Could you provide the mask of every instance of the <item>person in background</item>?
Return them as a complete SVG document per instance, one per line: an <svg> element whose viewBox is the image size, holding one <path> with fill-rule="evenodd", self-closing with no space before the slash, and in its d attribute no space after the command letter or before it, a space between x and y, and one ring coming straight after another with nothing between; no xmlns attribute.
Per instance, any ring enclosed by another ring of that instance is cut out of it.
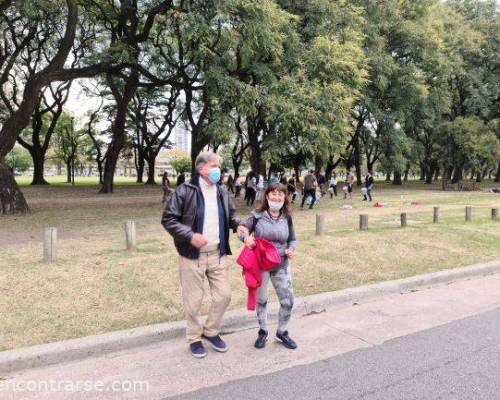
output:
<svg viewBox="0 0 500 400"><path fill-rule="evenodd" d="M220 182L219 180L219 185L224 185L225 183L225 171L221 171Z"/></svg>
<svg viewBox="0 0 500 400"><path fill-rule="evenodd" d="M338 194L337 191L338 181L337 176L335 172L334 171L330 180L329 188L330 190L330 195L332 199L333 197L334 194L336 198Z"/></svg>
<svg viewBox="0 0 500 400"><path fill-rule="evenodd" d="M372 190L374 182L374 179L372 175L371 171L368 171L366 176L365 179L365 183L366 193L364 196L363 202L364 201L366 201L368 196L369 201L372 202L371 190Z"/></svg>
<svg viewBox="0 0 500 400"><path fill-rule="evenodd" d="M253 205L255 201L257 190L257 178L259 177L252 173L252 175L248 178L246 187L245 196L247 206L253 206Z"/></svg>
<svg viewBox="0 0 500 400"><path fill-rule="evenodd" d="M241 182L241 178L239 177L235 179L235 197L240 197L241 193L241 186L242 188Z"/></svg>
<svg viewBox="0 0 500 400"><path fill-rule="evenodd" d="M257 292L257 305L256 309L259 326L258 336L254 346L259 349L264 348L268 337L267 307L269 296L269 281L271 281L279 299L280 307L278 317L278 325L276 337L287 349L297 349L297 343L290 338L287 328L294 302L292 282L289 260L293 258L296 248L296 240L286 187L278 182L268 186L265 192L262 205L251 213L244 224L250 234L244 234L241 238L247 247L252 248L256 246L255 238L262 238L272 243L277 249L282 261L278 266L271 270L262 273L262 282ZM253 233L254 237L249 235Z"/></svg>
<svg viewBox="0 0 500 400"><path fill-rule="evenodd" d="M166 202L171 190L170 185L170 181L168 177L168 172L164 172L163 176L162 177L162 188L163 192L162 203L164 203Z"/></svg>
<svg viewBox="0 0 500 400"><path fill-rule="evenodd" d="M321 196L325 195L326 193L325 185L326 183L326 179L324 175L319 172L318 171L317 178L317 182L320 190Z"/></svg>
<svg viewBox="0 0 500 400"><path fill-rule="evenodd" d="M291 178L289 180L287 186L287 188L289 196L291 196L291 203L293 204L295 201L297 194L297 186L295 175L295 173L293 173Z"/></svg>
<svg viewBox="0 0 500 400"><path fill-rule="evenodd" d="M315 175L313 170L310 170L308 174L306 175L304 183L304 191L301 206L302 210L303 209L305 201L308 196L311 196L312 198L309 209L313 209L313 207L316 201L316 189L318 185L317 182Z"/></svg>
<svg viewBox="0 0 500 400"><path fill-rule="evenodd" d="M228 176L227 183L228 191L229 191L234 194L234 179L232 175L231 174Z"/></svg>
<svg viewBox="0 0 500 400"><path fill-rule="evenodd" d="M185 175L186 174L182 173L178 175L176 184L177 186L178 187L184 183L185 181Z"/></svg>
<svg viewBox="0 0 500 400"><path fill-rule="evenodd" d="M345 184L347 187L347 191L344 191L344 199L346 199L348 195L350 200L351 198L352 200L352 195L353 187L355 180L354 176L350 170L349 168L346 172L346 180Z"/></svg>
<svg viewBox="0 0 500 400"><path fill-rule="evenodd" d="M257 177L256 196L256 200L258 201L262 201L262 199L264 191L264 179L262 175L258 173Z"/></svg>
<svg viewBox="0 0 500 400"><path fill-rule="evenodd" d="M195 161L195 172L190 181L178 186L164 211L161 223L172 237L179 256L179 264L180 280L184 309L186 316L186 337L192 356L202 358L207 355L201 339L206 340L217 352L226 352L229 348L220 336L220 331L224 314L231 300L231 291L229 269L227 256L231 254L229 243L229 231L237 232L239 237L249 233L248 229L240 224L236 216L236 209L225 187L219 185L221 160L216 153L200 153ZM200 321L204 290L205 277L209 282L211 298L210 308L204 325Z"/></svg>

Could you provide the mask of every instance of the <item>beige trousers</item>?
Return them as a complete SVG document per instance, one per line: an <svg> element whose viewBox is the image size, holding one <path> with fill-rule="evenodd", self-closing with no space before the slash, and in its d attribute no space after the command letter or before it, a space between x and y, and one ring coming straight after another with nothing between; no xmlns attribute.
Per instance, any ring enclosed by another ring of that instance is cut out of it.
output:
<svg viewBox="0 0 500 400"><path fill-rule="evenodd" d="M223 316L231 300L231 293L230 280L228 270L227 256L220 257L217 251L207 254L201 253L199 260L192 260L181 256L179 261L181 286L184 309L186 317L186 338L189 344L200 340L202 335L211 336L215 336L219 334L222 322ZM205 324L203 326L200 321L200 316L204 290L204 284L205 276L208 280L211 296L211 303Z"/></svg>

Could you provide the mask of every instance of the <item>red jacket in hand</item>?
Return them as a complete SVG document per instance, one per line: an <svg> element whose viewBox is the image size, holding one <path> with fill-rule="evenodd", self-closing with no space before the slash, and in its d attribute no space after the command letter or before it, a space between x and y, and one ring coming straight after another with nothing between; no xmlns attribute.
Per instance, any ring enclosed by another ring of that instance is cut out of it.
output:
<svg viewBox="0 0 500 400"><path fill-rule="evenodd" d="M255 238L256 246L253 250L245 246L238 257L237 263L243 267L243 272L245 279L245 283L248 288L247 309L250 310L255 310L257 294L257 288L262 284L262 271L268 271L279 265L281 262L281 258L275 246L267 240L260 238Z"/></svg>

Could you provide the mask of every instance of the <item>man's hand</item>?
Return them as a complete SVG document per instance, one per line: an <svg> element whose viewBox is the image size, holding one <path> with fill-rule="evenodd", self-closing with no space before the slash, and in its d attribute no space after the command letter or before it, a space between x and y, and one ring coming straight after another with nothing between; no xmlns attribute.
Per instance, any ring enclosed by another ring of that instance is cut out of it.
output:
<svg viewBox="0 0 500 400"><path fill-rule="evenodd" d="M291 249L286 249L285 252L286 257L290 259L293 258L294 254L294 251Z"/></svg>
<svg viewBox="0 0 500 400"><path fill-rule="evenodd" d="M237 230L237 235L239 238L243 238L245 236L249 236L249 231L247 227L242 225L238 225Z"/></svg>
<svg viewBox="0 0 500 400"><path fill-rule="evenodd" d="M245 241L245 246L251 249L255 248L256 246L255 240L252 236L248 236L246 240Z"/></svg>
<svg viewBox="0 0 500 400"><path fill-rule="evenodd" d="M190 242L193 246L199 249L206 245L208 242L202 235L198 233L194 233Z"/></svg>

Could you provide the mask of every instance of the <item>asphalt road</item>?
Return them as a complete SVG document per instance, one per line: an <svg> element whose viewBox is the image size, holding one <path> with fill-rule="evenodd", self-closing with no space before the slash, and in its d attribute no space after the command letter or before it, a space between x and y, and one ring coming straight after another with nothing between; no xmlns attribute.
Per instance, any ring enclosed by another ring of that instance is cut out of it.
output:
<svg viewBox="0 0 500 400"><path fill-rule="evenodd" d="M414 334L387 341L382 345L355 351L307 365L294 367L270 374L235 381L168 399L238 400L245 399L301 400L305 399L374 400L410 399L449 400L500 400L500 308Z"/></svg>

